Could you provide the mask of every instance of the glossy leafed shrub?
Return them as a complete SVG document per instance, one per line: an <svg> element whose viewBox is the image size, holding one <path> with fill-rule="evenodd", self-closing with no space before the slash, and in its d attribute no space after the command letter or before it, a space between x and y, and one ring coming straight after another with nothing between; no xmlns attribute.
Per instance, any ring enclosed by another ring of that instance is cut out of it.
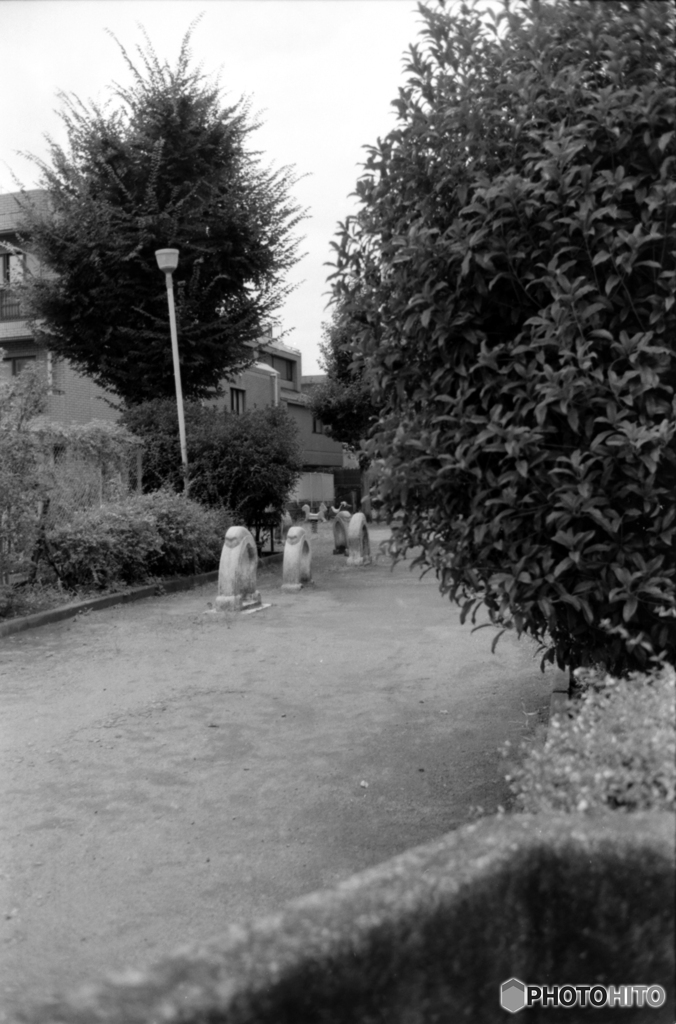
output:
<svg viewBox="0 0 676 1024"><path fill-rule="evenodd" d="M439 571L443 589L470 614L483 601L495 622L543 640L546 658L566 667L602 663L617 673L643 667L656 652L676 658L676 532L674 218L676 192L674 9L671 4L553 0L536 4L523 1L496 12L475 4L438 5L424 10L423 41L411 50L407 85L399 91L398 126L372 149L360 184L361 213L344 228L334 285L342 306L368 324L351 342L352 353L375 383L382 415L370 443L390 513L404 511L398 546L423 544L425 561Z"/></svg>
<svg viewBox="0 0 676 1024"><path fill-rule="evenodd" d="M622 810L675 810L676 740L675 672L671 667L648 675L634 673L621 680L599 673L574 707L571 718L559 714L551 721L544 748L535 748L508 778L516 799L516 809L527 812Z"/></svg>

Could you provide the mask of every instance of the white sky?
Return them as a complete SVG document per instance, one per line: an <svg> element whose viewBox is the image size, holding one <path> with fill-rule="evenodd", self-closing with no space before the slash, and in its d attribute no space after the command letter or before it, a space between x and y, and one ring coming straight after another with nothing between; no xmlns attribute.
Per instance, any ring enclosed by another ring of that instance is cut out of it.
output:
<svg viewBox="0 0 676 1024"><path fill-rule="evenodd" d="M104 31L109 27L130 53L143 40L137 25L143 24L159 57L174 63L181 40L191 21L203 10L204 16L192 38L193 57L209 75L219 73L222 87L231 100L245 94L252 98L252 111L263 111L264 125L250 139L274 166L293 164L299 174L310 174L294 188L294 196L311 214L302 226L304 257L288 278L299 285L281 313L283 329L293 329L286 341L303 352L303 373L317 373L321 322L329 317L325 262L332 257L329 245L338 224L356 205L351 197L367 144L373 144L396 124L391 103L405 79L402 64L403 51L417 38L421 20L414 0L0 0L0 192L16 191L15 175L26 188L37 186L37 171L19 152L47 156L44 134L65 141L57 113L57 91L73 92L83 99L104 100L110 82L128 83L128 71L116 44Z"/></svg>

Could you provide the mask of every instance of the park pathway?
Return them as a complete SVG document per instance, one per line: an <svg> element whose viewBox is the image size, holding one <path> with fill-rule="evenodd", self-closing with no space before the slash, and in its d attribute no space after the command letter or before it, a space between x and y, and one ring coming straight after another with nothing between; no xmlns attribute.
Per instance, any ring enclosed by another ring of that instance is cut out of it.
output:
<svg viewBox="0 0 676 1024"><path fill-rule="evenodd" d="M410 572L407 563L351 568L330 553L328 526L313 541L316 586L294 596L280 593L281 566L265 566L258 583L269 608L255 614L218 616L204 614L216 586L113 608L0 640L0 833L1 867L0 1022L20 1007L116 970L153 960L188 942L216 937L225 924L276 911L289 899L335 882L465 823L477 805L490 813L509 799L498 748L506 739L515 743L545 717L556 672L543 677L530 645L505 634L491 655L492 628L473 633L438 591L435 579Z"/></svg>

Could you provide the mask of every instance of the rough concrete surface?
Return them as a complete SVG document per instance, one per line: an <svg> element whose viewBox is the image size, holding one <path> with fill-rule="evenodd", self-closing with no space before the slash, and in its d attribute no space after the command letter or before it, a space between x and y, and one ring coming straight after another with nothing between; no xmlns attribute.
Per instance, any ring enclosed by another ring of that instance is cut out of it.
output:
<svg viewBox="0 0 676 1024"><path fill-rule="evenodd" d="M485 818L351 877L337 886L288 903L282 913L225 930L216 943L193 945L143 971L130 971L108 983L78 992L70 1001L41 1007L28 1024L217 1024L501 1024L506 1018L500 994L512 982L511 1009L524 1009L526 985L617 985L619 978L663 987L661 1005L592 1005L558 1008L535 1001L526 1014L529 1024L617 1024L672 1024L674 1017L674 825L672 813L608 813L591 815L504 815Z"/></svg>
<svg viewBox="0 0 676 1024"><path fill-rule="evenodd" d="M256 614L205 615L207 601L215 602L216 586L114 608L0 640L1 762L0 1019L9 1020L17 1008L129 966L142 966L187 942L215 938L230 924L279 910L288 899L328 886L466 822L474 805L490 811L509 800L497 747L505 740L518 741L546 712L557 673L541 674L530 645L506 634L490 654L491 628L473 634L438 592L436 580L409 571L408 563L349 568L342 556L332 556L332 526L323 523L312 539L314 587L293 595L280 592L281 565L266 566L257 580L266 609ZM386 534L374 530L371 548Z"/></svg>

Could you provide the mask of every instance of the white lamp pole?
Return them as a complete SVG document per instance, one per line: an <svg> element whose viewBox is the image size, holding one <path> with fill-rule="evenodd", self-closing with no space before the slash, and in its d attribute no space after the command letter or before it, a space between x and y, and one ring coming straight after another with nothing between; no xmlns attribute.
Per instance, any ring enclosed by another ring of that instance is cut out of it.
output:
<svg viewBox="0 0 676 1024"><path fill-rule="evenodd" d="M172 352L178 415L181 454L184 480L184 491L187 495L189 485L187 451L181 379L173 289L173 273L178 264L179 250L175 249L162 249L155 252L158 267L165 275L169 311Z"/></svg>

